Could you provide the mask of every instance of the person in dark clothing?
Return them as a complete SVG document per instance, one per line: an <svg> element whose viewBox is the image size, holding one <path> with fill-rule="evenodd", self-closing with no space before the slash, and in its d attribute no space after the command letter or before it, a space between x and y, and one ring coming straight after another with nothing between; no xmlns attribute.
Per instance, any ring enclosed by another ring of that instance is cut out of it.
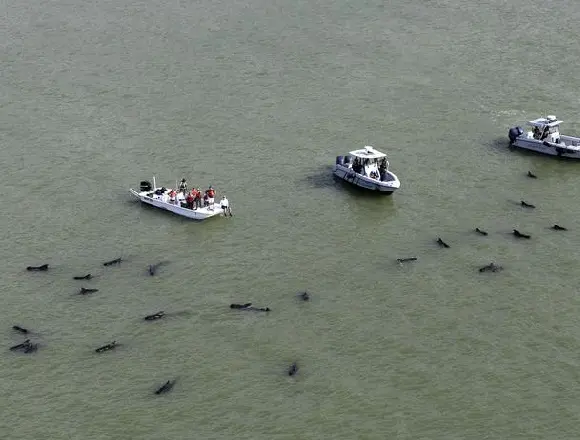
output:
<svg viewBox="0 0 580 440"><path fill-rule="evenodd" d="M182 192L184 195L187 190L187 185L186 180L184 177L181 181L181 183L179 185L179 192Z"/></svg>

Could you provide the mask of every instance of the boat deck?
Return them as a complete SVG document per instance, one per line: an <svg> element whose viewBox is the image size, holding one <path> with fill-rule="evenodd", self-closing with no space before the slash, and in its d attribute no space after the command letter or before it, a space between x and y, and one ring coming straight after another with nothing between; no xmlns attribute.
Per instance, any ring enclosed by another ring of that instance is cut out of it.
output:
<svg viewBox="0 0 580 440"><path fill-rule="evenodd" d="M196 220L201 220L223 214L223 210L219 204L219 200L212 205L208 206L202 206L198 208L190 209L184 206L185 202L185 197L182 193L177 194L176 200L173 202L168 199L168 191L160 195L155 194L155 190L145 191L139 192L130 188L131 195L132 194L146 204L172 212L181 216Z"/></svg>

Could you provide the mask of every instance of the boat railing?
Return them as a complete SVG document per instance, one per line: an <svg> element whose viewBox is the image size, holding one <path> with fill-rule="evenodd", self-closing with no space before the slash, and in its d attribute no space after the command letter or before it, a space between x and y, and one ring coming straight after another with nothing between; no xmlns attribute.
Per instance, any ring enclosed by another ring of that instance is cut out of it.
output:
<svg viewBox="0 0 580 440"><path fill-rule="evenodd" d="M571 136L561 135L560 136L560 141L565 143L567 145L576 146L580 146L580 138Z"/></svg>

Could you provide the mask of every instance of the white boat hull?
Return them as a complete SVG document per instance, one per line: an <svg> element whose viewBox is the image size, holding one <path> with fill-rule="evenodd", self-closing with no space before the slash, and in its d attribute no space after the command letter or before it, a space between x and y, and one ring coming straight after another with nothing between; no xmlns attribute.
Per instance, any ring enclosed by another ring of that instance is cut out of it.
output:
<svg viewBox="0 0 580 440"><path fill-rule="evenodd" d="M533 139L528 139L518 138L510 145L520 148L536 152L547 155L565 157L575 159L580 159L580 149L574 149L574 150L554 144L545 144L541 141Z"/></svg>
<svg viewBox="0 0 580 440"><path fill-rule="evenodd" d="M510 146L528 150L547 155L556 156L574 159L580 159L580 138L560 134L558 128L560 121L556 121L554 116L552 120L542 118L531 121L529 124L535 127L536 133L531 130L526 132L523 128L518 126L510 128L508 135L510 142ZM544 130L544 136L539 136L542 128L553 130L547 134ZM538 132L538 126L541 128Z"/></svg>
<svg viewBox="0 0 580 440"><path fill-rule="evenodd" d="M387 171L388 179L390 180L383 181L372 178L356 173L348 166L337 164L335 164L334 175L339 178L355 186L387 195L391 195L395 191L400 188L400 181L394 173Z"/></svg>
<svg viewBox="0 0 580 440"><path fill-rule="evenodd" d="M195 220L203 220L223 214L219 201L215 203L213 207L203 207L196 209L189 209L181 206L182 199L177 200L175 203L165 202L161 197L155 195L155 189L148 191L139 192L132 189L129 190L131 194L143 203L165 210L169 211L180 216Z"/></svg>

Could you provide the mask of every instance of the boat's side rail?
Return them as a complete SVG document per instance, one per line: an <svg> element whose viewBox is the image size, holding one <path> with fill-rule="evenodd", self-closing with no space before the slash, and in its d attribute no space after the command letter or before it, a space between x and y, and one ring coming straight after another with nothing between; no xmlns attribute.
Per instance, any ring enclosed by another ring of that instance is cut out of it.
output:
<svg viewBox="0 0 580 440"><path fill-rule="evenodd" d="M565 143L567 145L575 146L579 146L580 148L580 138L571 136L561 135L560 136L560 141Z"/></svg>

